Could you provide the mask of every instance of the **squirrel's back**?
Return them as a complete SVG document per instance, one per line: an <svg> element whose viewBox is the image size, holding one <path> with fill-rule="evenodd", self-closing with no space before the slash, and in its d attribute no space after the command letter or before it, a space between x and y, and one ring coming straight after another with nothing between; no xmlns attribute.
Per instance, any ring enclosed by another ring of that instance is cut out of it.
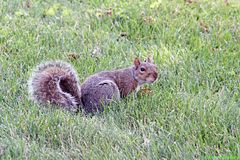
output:
<svg viewBox="0 0 240 160"><path fill-rule="evenodd" d="M50 103L62 106L62 107L72 109L76 109L81 103L81 92L77 75L74 69L68 64L64 62L60 61L50 61L41 64L37 66L33 73L28 82L29 89L29 93L31 97L35 102L42 103Z"/></svg>

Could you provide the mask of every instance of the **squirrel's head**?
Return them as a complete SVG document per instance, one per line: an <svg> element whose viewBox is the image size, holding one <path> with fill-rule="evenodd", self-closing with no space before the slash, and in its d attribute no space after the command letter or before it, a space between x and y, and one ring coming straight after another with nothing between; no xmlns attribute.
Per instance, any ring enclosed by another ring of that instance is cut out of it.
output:
<svg viewBox="0 0 240 160"><path fill-rule="evenodd" d="M156 81L158 77L158 75L157 66L154 64L152 59L151 58L147 58L144 62L141 62L139 58L135 58L134 63L134 76L137 81L141 84L148 83L152 83Z"/></svg>

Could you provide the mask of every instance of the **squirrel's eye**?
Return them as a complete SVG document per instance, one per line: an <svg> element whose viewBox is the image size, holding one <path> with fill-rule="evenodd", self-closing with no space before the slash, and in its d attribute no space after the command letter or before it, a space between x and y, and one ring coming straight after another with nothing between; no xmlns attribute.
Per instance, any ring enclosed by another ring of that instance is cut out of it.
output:
<svg viewBox="0 0 240 160"><path fill-rule="evenodd" d="M141 71L145 71L145 68L140 68Z"/></svg>

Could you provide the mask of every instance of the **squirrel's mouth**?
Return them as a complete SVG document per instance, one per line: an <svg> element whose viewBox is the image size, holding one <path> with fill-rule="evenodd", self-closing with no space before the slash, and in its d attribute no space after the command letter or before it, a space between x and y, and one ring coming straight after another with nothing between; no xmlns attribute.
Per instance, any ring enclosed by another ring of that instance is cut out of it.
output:
<svg viewBox="0 0 240 160"><path fill-rule="evenodd" d="M147 80L146 83L151 84L155 82L156 80L157 79L153 80Z"/></svg>
<svg viewBox="0 0 240 160"><path fill-rule="evenodd" d="M150 78L145 81L150 84L155 82L157 79L157 77L153 77L155 78Z"/></svg>
<svg viewBox="0 0 240 160"><path fill-rule="evenodd" d="M149 81L147 82L150 83L150 84L155 82L156 80L157 79Z"/></svg>

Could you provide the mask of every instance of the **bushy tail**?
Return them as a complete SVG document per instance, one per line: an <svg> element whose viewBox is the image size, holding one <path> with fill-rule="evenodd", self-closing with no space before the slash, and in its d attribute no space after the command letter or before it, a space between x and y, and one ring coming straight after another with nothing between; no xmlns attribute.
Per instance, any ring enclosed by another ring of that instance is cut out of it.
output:
<svg viewBox="0 0 240 160"><path fill-rule="evenodd" d="M78 79L77 74L73 68L68 64L64 62L60 61L48 61L50 62L43 63L37 66L36 68L33 72L28 82L29 92L30 95L33 100L38 103L44 104L48 103L58 105L64 108L70 109L70 110L74 109L78 109L78 106L81 105L81 91Z"/></svg>

